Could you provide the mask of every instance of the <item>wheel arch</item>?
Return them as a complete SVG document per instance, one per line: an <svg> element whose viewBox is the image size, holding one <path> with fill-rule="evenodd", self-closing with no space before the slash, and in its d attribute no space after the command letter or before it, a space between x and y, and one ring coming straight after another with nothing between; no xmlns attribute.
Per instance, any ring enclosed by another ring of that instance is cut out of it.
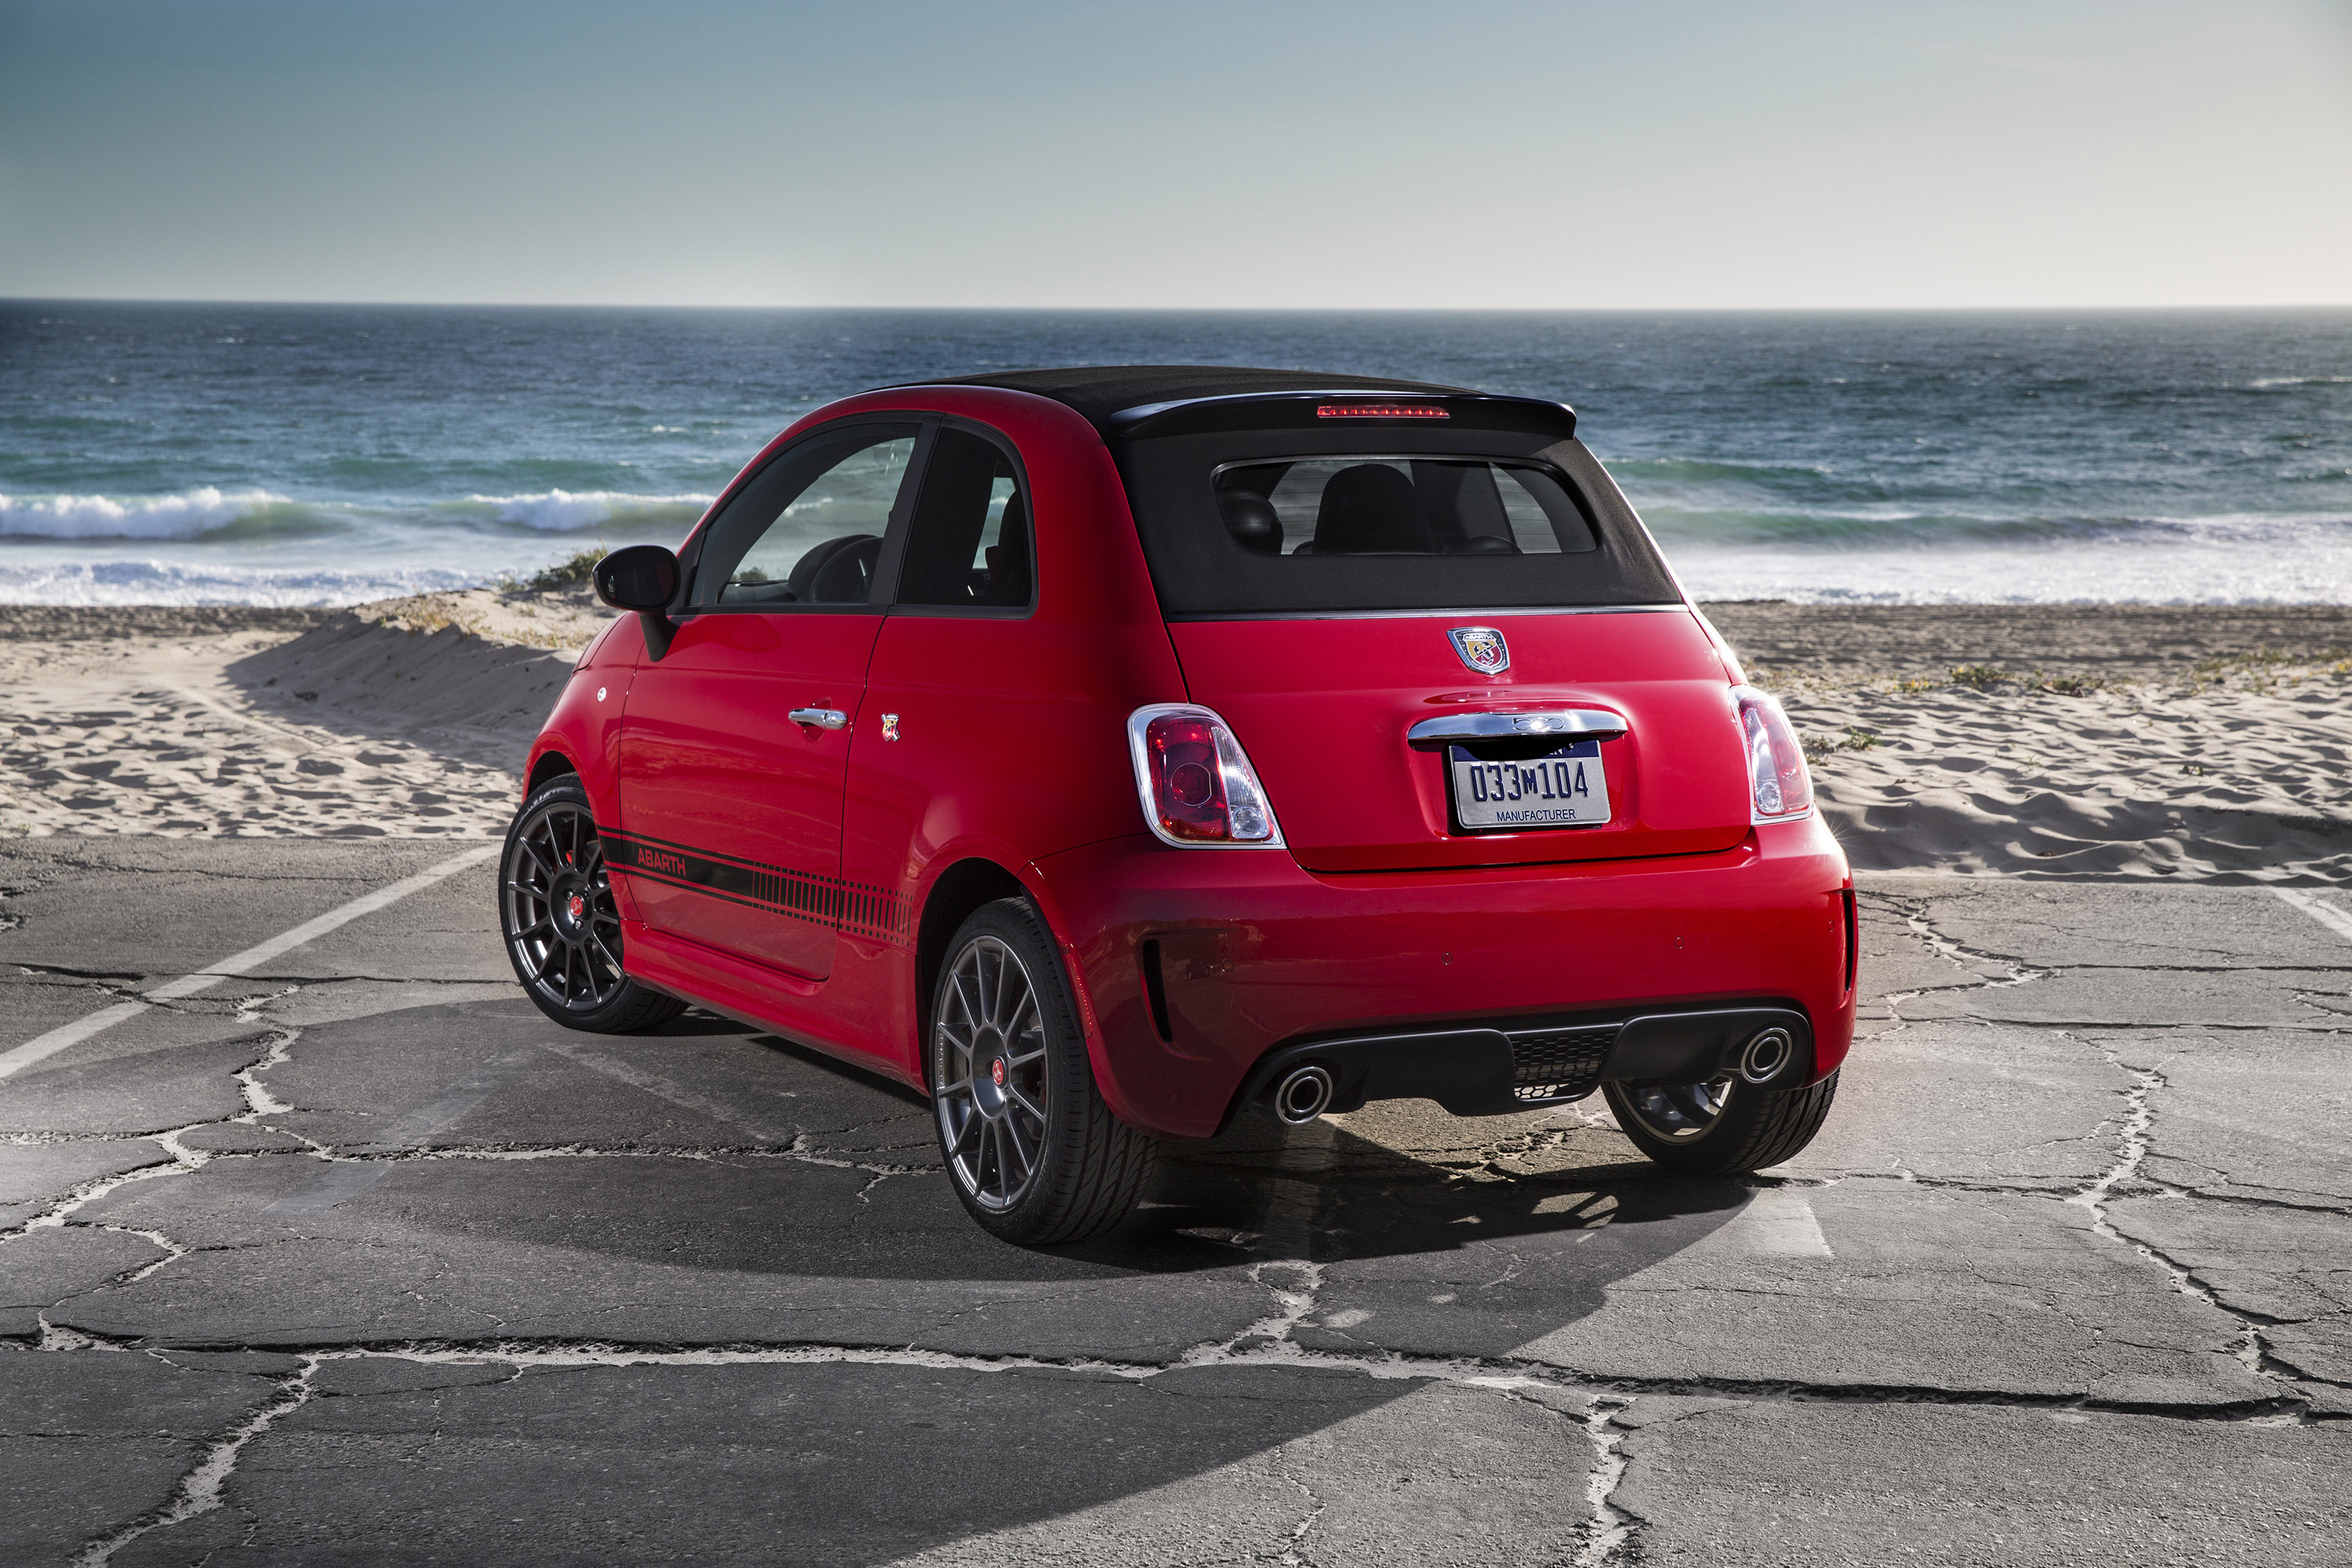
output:
<svg viewBox="0 0 2352 1568"><path fill-rule="evenodd" d="M578 769L565 754L551 748L532 763L524 789L525 798L553 779L567 773L577 774Z"/></svg>
<svg viewBox="0 0 2352 1568"><path fill-rule="evenodd" d="M932 994L954 934L975 910L1003 898L1020 898L1036 905L1034 894L1014 873L995 860L972 855L955 861L934 879L924 900L917 931L915 973L916 1064L918 1072L928 1090L929 1068L929 1040Z"/></svg>

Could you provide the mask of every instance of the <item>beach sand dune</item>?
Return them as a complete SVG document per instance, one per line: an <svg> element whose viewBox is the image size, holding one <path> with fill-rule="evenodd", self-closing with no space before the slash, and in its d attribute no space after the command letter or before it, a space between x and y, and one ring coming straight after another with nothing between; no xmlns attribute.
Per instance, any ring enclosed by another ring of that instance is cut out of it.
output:
<svg viewBox="0 0 2352 1568"><path fill-rule="evenodd" d="M1708 605L1707 614L1748 664L1750 678L1778 692L1807 745L1822 808L1858 868L2074 876L2191 877L2230 881L2338 880L2352 871L2352 606L1810 606L1772 603Z"/></svg>
<svg viewBox="0 0 2352 1568"><path fill-rule="evenodd" d="M1774 603L1710 605L1707 611L1762 683L1780 693L1809 748L1824 816L1861 869L2315 881L2352 877L2352 607L1805 606ZM151 608L0 608L0 833L453 837L498 834L515 805L520 761L579 649L611 616L580 589L510 595L480 590L329 611Z"/></svg>
<svg viewBox="0 0 2352 1568"><path fill-rule="evenodd" d="M477 590L329 612L226 608L9 608L0 611L0 833L448 837L498 834L513 810L519 763L578 652L607 616L580 594L505 596Z"/></svg>

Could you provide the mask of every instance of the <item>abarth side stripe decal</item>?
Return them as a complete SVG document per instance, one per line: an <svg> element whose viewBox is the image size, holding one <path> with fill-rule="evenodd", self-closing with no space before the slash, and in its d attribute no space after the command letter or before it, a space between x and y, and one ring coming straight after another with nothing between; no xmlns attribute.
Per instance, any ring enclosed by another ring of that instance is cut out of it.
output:
<svg viewBox="0 0 2352 1568"><path fill-rule="evenodd" d="M865 939L907 945L911 939L912 902L904 893L837 877L779 867L598 826L597 832L605 846L605 861L613 871L814 923Z"/></svg>

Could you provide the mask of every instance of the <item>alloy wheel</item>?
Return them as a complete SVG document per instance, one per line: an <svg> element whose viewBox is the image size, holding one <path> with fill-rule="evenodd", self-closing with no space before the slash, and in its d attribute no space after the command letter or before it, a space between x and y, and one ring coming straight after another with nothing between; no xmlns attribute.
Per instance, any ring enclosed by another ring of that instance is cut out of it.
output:
<svg viewBox="0 0 2352 1568"><path fill-rule="evenodd" d="M601 843L589 813L571 801L551 802L520 826L511 838L503 871L502 894L508 941L525 982L549 1003L568 1012L589 1013L610 1003L626 983L621 962L621 931Z"/></svg>
<svg viewBox="0 0 2352 1568"><path fill-rule="evenodd" d="M1694 1141L1711 1129L1721 1116L1732 1090L1733 1076L1727 1073L1696 1084L1630 1088L1625 1096L1633 1112L1641 1119L1646 1129L1659 1138L1679 1142Z"/></svg>
<svg viewBox="0 0 2352 1568"><path fill-rule="evenodd" d="M957 953L943 988L934 1028L934 1098L950 1167L966 1192L985 1209L1011 1208L1033 1183L1045 1149L1047 1111L1046 1037L1034 983L1018 955L1000 938L978 934Z"/></svg>

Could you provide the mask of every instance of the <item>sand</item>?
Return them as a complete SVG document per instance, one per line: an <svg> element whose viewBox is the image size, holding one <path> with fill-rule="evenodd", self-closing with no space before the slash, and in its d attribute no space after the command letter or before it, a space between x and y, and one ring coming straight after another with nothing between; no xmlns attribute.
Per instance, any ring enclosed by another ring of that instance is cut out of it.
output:
<svg viewBox="0 0 2352 1568"><path fill-rule="evenodd" d="M2352 877L2352 807L2346 763L2352 747L2352 607L1800 606L1769 602L1707 606L1758 681L1780 694L1809 748L1822 810L1859 869L2323 882ZM519 788L514 771L578 650L611 616L581 589L512 594L484 590L383 602L344 612L241 609L0 607L0 833L480 837L501 832Z"/></svg>
<svg viewBox="0 0 2352 1568"><path fill-rule="evenodd" d="M1805 742L1822 809L1857 868L2023 875L2190 878L2231 882L2341 880L2352 872L2352 607L1988 606L1816 607L1779 605L1714 604L1707 613L1748 663L1751 679L1780 695Z"/></svg>
<svg viewBox="0 0 2352 1568"><path fill-rule="evenodd" d="M516 769L579 649L610 615L580 592L509 595L478 591L384 602L349 612L174 608L0 608L0 834L160 834L176 836L479 837L502 832L516 800Z"/></svg>

